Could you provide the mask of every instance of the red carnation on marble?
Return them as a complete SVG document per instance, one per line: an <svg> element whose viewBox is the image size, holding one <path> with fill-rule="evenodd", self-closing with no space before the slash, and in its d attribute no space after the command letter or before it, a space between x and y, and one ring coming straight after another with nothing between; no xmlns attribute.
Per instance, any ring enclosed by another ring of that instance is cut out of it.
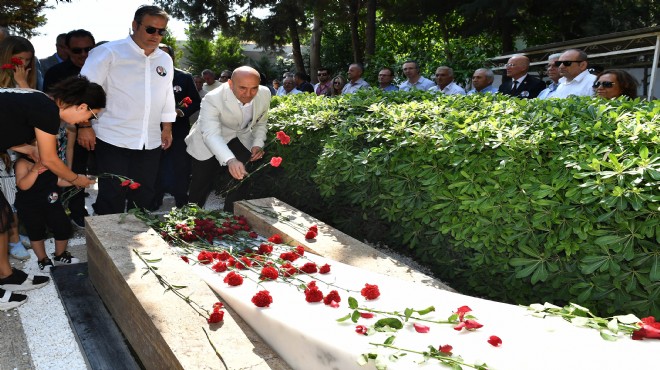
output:
<svg viewBox="0 0 660 370"><path fill-rule="evenodd" d="M305 239L315 239L317 235L318 234L314 232L310 230L306 232Z"/></svg>
<svg viewBox="0 0 660 370"><path fill-rule="evenodd" d="M214 311L213 314L212 312L207 320L207 321L209 324L216 323L223 321L224 313L223 311Z"/></svg>
<svg viewBox="0 0 660 370"><path fill-rule="evenodd" d="M357 325L355 329L356 333L363 335L367 335L368 331L367 327L363 325Z"/></svg>
<svg viewBox="0 0 660 370"><path fill-rule="evenodd" d="M483 325L474 320L469 319L459 323L459 324L454 327L454 330L460 331L464 328L467 330L472 331L480 328L484 326Z"/></svg>
<svg viewBox="0 0 660 370"><path fill-rule="evenodd" d="M310 274L318 272L317 265L313 262L306 262L300 269L300 270L306 273Z"/></svg>
<svg viewBox="0 0 660 370"><path fill-rule="evenodd" d="M224 304L221 302L217 302L213 304L213 311L216 312L223 308L224 308Z"/></svg>
<svg viewBox="0 0 660 370"><path fill-rule="evenodd" d="M273 249L273 245L263 243L259 246L258 253L264 255L268 254L268 255L272 253Z"/></svg>
<svg viewBox="0 0 660 370"><path fill-rule="evenodd" d="M254 295L251 301L258 307L269 307L269 306L273 301L273 300L268 291L264 290L263 291L259 291L255 296Z"/></svg>
<svg viewBox="0 0 660 370"><path fill-rule="evenodd" d="M270 165L274 167L279 167L282 162L282 158L280 157L272 157L270 161Z"/></svg>
<svg viewBox="0 0 660 370"><path fill-rule="evenodd" d="M303 256L305 251L304 247L299 245L297 247L296 245L295 251L296 249L296 254L300 255L298 256Z"/></svg>
<svg viewBox="0 0 660 370"><path fill-rule="evenodd" d="M331 268L330 265L326 264L322 266L321 266L319 270L319 273L322 274L326 274L330 273Z"/></svg>
<svg viewBox="0 0 660 370"><path fill-rule="evenodd" d="M277 244L281 244L283 241L282 237L279 234L275 234L268 238L268 241Z"/></svg>
<svg viewBox="0 0 660 370"><path fill-rule="evenodd" d="M180 256L180 257L184 262L189 263L189 258L186 256Z"/></svg>
<svg viewBox="0 0 660 370"><path fill-rule="evenodd" d="M293 252L285 252L280 254L280 258L288 261L293 262L299 258L300 256L297 254Z"/></svg>
<svg viewBox="0 0 660 370"><path fill-rule="evenodd" d="M632 337L633 340L643 340L644 338L653 339L660 339L660 322L656 322L654 316L648 316L650 317L643 318L640 323L641 327L640 329L633 332Z"/></svg>
<svg viewBox="0 0 660 370"><path fill-rule="evenodd" d="M361 291L361 295L367 299L368 300L373 300L379 297L380 293L377 285L372 285L367 283L365 286Z"/></svg>
<svg viewBox="0 0 660 370"><path fill-rule="evenodd" d="M219 273L224 272L227 270L227 265L225 262L221 261L218 262L212 266L212 268L214 271Z"/></svg>
<svg viewBox="0 0 660 370"><path fill-rule="evenodd" d="M309 227L309 230L314 232L317 233L318 233L318 229L317 225L313 225Z"/></svg>
<svg viewBox="0 0 660 370"><path fill-rule="evenodd" d="M278 278L279 274L276 268L275 268L271 266L265 266L262 270L260 276L260 280L275 280Z"/></svg>
<svg viewBox="0 0 660 370"><path fill-rule="evenodd" d="M225 277L223 281L229 285L232 286L238 286L242 284L243 282L243 277L235 272L234 273L233 271L228 274Z"/></svg>
<svg viewBox="0 0 660 370"><path fill-rule="evenodd" d="M452 346L447 344L439 347L439 351L445 354L451 355L452 353L453 348Z"/></svg>
<svg viewBox="0 0 660 370"><path fill-rule="evenodd" d="M316 289L311 289L313 290L306 290L305 293L306 301L310 303L312 303L319 302L323 300L323 294L320 290Z"/></svg>
<svg viewBox="0 0 660 370"><path fill-rule="evenodd" d="M253 231L254 232L251 232L247 235L251 238L255 239L259 236L258 235L257 233Z"/></svg>
<svg viewBox="0 0 660 370"><path fill-rule="evenodd" d="M494 336L490 336L487 342L493 346L496 347L500 346L502 344L502 340L497 336L493 335Z"/></svg>
<svg viewBox="0 0 660 370"><path fill-rule="evenodd" d="M464 319L465 314L472 311L471 308L465 305L460 307L459 307L455 313L456 314L458 315L459 321L463 321Z"/></svg>
<svg viewBox="0 0 660 370"><path fill-rule="evenodd" d="M336 290L333 290L329 293L323 299L323 301L325 305L329 305L333 302L340 302L341 300L341 298Z"/></svg>
<svg viewBox="0 0 660 370"><path fill-rule="evenodd" d="M201 251L198 255L198 257L197 258L200 263L204 264L208 264L212 262L213 260L213 256L211 252L205 251Z"/></svg>
<svg viewBox="0 0 660 370"><path fill-rule="evenodd" d="M224 251L219 253L215 252L218 254L214 254L214 258L215 258L222 261L226 261L230 259L231 257L231 255L226 251Z"/></svg>

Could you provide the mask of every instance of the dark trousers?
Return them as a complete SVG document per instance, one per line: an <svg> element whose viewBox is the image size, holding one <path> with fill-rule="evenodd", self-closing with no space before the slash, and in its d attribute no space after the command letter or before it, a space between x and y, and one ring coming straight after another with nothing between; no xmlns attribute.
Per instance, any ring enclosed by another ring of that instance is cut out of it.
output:
<svg viewBox="0 0 660 370"><path fill-rule="evenodd" d="M88 161L90 157L89 151L75 142L74 144L74 152L71 170L77 174L88 174ZM88 212L85 208L85 191L78 191L68 200L68 206L71 218L81 218L87 216Z"/></svg>
<svg viewBox="0 0 660 370"><path fill-rule="evenodd" d="M98 181L99 190L94 209L98 215L121 213L125 212L128 203L128 210L136 207L147 209L151 206L155 193L155 186L161 153L161 146L148 150L144 149L140 150L121 148L102 141L97 138L95 151L99 176ZM140 184L140 187L134 190L121 186L121 180L107 174L123 176L131 179Z"/></svg>
<svg viewBox="0 0 660 370"><path fill-rule="evenodd" d="M212 189L220 183L220 177L228 177L233 179L229 173L227 166L221 166L216 158L214 157L207 160L201 161L192 158L192 175L189 190L189 202L197 204L201 207L203 207ZM227 144L229 148L233 153L237 160L241 161L245 166L251 157L251 153L236 137ZM226 195L224 205L224 211L229 212L233 212L233 202L244 199L248 190L243 182L241 185Z"/></svg>
<svg viewBox="0 0 660 370"><path fill-rule="evenodd" d="M162 151L157 181L156 182L156 192L154 202L152 209L158 209L162 203L164 193L168 193L174 196L176 207L181 207L188 203L188 187L190 183L191 165L191 157L186 151L186 145L183 137L179 138L174 138L171 147L166 150Z"/></svg>

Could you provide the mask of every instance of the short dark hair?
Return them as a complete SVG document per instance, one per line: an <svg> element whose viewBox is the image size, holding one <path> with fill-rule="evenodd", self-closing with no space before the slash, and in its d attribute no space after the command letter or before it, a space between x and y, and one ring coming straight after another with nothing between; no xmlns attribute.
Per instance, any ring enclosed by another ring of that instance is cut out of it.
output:
<svg viewBox="0 0 660 370"><path fill-rule="evenodd" d="M93 44L97 43L96 42L91 32L88 31L83 29L76 29L78 30L73 30L69 32L65 35L65 44L68 48L70 45L70 40L75 37L80 38L87 37L91 38Z"/></svg>
<svg viewBox="0 0 660 370"><path fill-rule="evenodd" d="M169 21L169 15L161 8L157 6L153 5L141 5L136 11L134 15L134 22L141 23L145 15L162 17Z"/></svg>
<svg viewBox="0 0 660 370"><path fill-rule="evenodd" d="M418 62L414 60L409 59L409 60L404 61L404 63L402 64L412 63L414 64L416 69L419 70L420 70L420 68Z"/></svg>
<svg viewBox="0 0 660 370"><path fill-rule="evenodd" d="M381 70L385 70L389 71L390 75L393 77L395 74L394 70L391 68L386 66L379 69Z"/></svg>
<svg viewBox="0 0 660 370"><path fill-rule="evenodd" d="M620 87L623 96L629 97L631 99L637 98L637 92L638 84L635 78L626 71L619 69L610 69L606 70L599 74L599 77L606 74L611 74L615 76Z"/></svg>
<svg viewBox="0 0 660 370"><path fill-rule="evenodd" d="M49 89L49 94L56 101L62 104L66 107L83 104L84 103L88 105L90 109L98 109L105 108L106 104L106 96L105 92L101 86L95 83L91 82L84 76L72 76L56 84Z"/></svg>

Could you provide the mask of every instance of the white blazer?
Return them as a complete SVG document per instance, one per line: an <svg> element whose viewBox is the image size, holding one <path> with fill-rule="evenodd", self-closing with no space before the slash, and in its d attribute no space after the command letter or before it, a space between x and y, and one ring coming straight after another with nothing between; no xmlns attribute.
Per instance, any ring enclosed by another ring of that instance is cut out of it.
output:
<svg viewBox="0 0 660 370"><path fill-rule="evenodd" d="M227 146L228 142L237 137L242 144L249 150L254 146L263 147L266 139L267 131L267 120L271 97L270 90L264 86L259 86L259 90L252 103L253 118L246 128L241 128L243 121L243 114L238 100L230 88L228 83L224 83L219 87L206 94L202 100L199 118L192 127L185 141L187 145L187 152L195 159L203 161L215 156L221 165L226 165L227 161L236 157Z"/></svg>

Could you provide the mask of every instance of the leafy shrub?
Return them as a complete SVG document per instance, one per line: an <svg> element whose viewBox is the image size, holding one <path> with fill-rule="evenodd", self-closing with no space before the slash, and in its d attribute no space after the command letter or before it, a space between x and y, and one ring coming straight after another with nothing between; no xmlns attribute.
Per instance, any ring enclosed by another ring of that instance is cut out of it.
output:
<svg viewBox="0 0 660 370"><path fill-rule="evenodd" d="M515 303L576 301L604 313L624 312L660 316L660 156L658 152L660 103L624 100L608 101L585 98L535 101L511 99L497 95L457 96L435 95L425 92L382 93L374 90L329 99L303 95L275 100L271 112L272 131L285 130L293 139L291 146L272 148L285 159L281 167L254 179L254 196L275 196L355 236L407 249L460 292Z"/></svg>

